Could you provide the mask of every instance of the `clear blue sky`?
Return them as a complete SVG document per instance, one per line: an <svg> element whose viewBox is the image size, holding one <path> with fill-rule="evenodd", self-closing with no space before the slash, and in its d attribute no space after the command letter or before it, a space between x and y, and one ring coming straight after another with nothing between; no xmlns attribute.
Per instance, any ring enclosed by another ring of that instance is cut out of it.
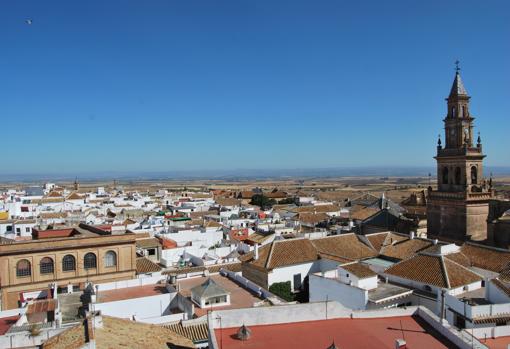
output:
<svg viewBox="0 0 510 349"><path fill-rule="evenodd" d="M510 1L281 1L243 0L221 1L168 0L156 1L80 1L18 0L0 2L0 115L3 152L0 173L197 170L202 169L305 168L355 166L432 166L437 136L442 131L445 103L454 75L454 60L461 60L463 80L472 98L472 111L481 132L488 165L510 166Z"/></svg>

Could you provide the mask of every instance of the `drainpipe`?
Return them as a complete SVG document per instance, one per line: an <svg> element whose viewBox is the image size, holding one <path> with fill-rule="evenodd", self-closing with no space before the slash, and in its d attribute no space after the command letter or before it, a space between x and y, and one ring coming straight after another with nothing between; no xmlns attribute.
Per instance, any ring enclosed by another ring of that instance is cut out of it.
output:
<svg viewBox="0 0 510 349"><path fill-rule="evenodd" d="M445 318L445 295L446 291L447 290L443 289L441 291L441 312L440 316L441 324L444 324Z"/></svg>

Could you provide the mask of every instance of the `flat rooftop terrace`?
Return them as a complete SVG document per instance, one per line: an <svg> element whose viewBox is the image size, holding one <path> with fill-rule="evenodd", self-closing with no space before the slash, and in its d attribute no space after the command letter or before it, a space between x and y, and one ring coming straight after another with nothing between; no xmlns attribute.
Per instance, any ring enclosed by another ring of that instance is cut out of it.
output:
<svg viewBox="0 0 510 349"><path fill-rule="evenodd" d="M98 303L103 303L124 300L128 299L139 298L157 295L163 294L168 292L164 285L154 284L153 285L137 286L133 287L121 288L112 290L102 291L100 287L97 298Z"/></svg>
<svg viewBox="0 0 510 349"><path fill-rule="evenodd" d="M253 307L254 303L259 302L263 300L228 278L220 275L212 275L208 276L221 287L230 292L230 305L225 306L201 308L195 304L195 314L199 317L207 314L208 310L220 310ZM196 277L188 279L180 280L178 282L180 286L180 293L186 297L190 297L192 288L205 282L208 277Z"/></svg>
<svg viewBox="0 0 510 349"><path fill-rule="evenodd" d="M243 342L236 338L237 328L215 329L215 334L218 345L222 342L222 349L231 349L244 347L252 349L274 348L287 349L305 348L310 349L324 349L331 345L333 341L338 348L395 349L395 340L405 338L408 348L419 349L456 348L456 346L432 328L423 320L417 316L404 316L400 317L373 318L367 319L352 319L348 318L280 324L252 326L247 326L251 331L251 338Z"/></svg>

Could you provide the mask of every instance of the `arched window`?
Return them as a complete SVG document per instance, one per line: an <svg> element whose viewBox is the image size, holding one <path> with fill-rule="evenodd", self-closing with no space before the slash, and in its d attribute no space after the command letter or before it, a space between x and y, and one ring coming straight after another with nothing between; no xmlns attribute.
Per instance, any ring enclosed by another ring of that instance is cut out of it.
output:
<svg viewBox="0 0 510 349"><path fill-rule="evenodd" d="M86 253L84 257L84 268L87 269L95 269L97 266L97 262L96 255L93 253Z"/></svg>
<svg viewBox="0 0 510 349"><path fill-rule="evenodd" d="M447 167L443 167L442 174L442 180L443 184L448 184L449 180L448 168Z"/></svg>
<svg viewBox="0 0 510 349"><path fill-rule="evenodd" d="M452 108L452 117L456 117L456 109L454 105Z"/></svg>
<svg viewBox="0 0 510 349"><path fill-rule="evenodd" d="M21 260L16 263L16 276L19 277L23 277L30 276L31 274L31 264L28 260L24 259Z"/></svg>
<svg viewBox="0 0 510 349"><path fill-rule="evenodd" d="M460 167L456 167L455 170L455 183L456 185L460 185L461 183L461 171Z"/></svg>
<svg viewBox="0 0 510 349"><path fill-rule="evenodd" d="M467 117L466 108L466 106L462 106L462 116L463 118Z"/></svg>
<svg viewBox="0 0 510 349"><path fill-rule="evenodd" d="M471 183L473 184L477 184L477 168L476 166L472 166L471 169Z"/></svg>
<svg viewBox="0 0 510 349"><path fill-rule="evenodd" d="M45 257L41 259L40 264L40 273L43 274L50 274L54 272L54 264L53 259L52 259L48 257Z"/></svg>
<svg viewBox="0 0 510 349"><path fill-rule="evenodd" d="M76 270L76 261L74 256L72 255L67 255L63 257L62 262L62 270L65 271L72 271Z"/></svg>
<svg viewBox="0 0 510 349"><path fill-rule="evenodd" d="M107 251L104 258L105 266L106 267L113 267L117 265L117 260L116 253L113 251Z"/></svg>

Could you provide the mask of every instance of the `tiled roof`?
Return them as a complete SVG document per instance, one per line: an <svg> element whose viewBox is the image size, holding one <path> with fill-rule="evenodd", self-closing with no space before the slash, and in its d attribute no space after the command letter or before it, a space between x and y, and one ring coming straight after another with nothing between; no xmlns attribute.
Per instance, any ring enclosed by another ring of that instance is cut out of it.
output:
<svg viewBox="0 0 510 349"><path fill-rule="evenodd" d="M206 267L210 274L211 273L217 273L221 270L219 269L225 269L234 272L240 272L241 270L241 263L231 263L227 264L221 264L209 266Z"/></svg>
<svg viewBox="0 0 510 349"><path fill-rule="evenodd" d="M245 240L255 243L262 243L273 236L275 234L263 234L255 232L255 233L252 234L248 236L249 237Z"/></svg>
<svg viewBox="0 0 510 349"><path fill-rule="evenodd" d="M387 257L404 260L408 258L429 247L434 244L430 241L418 238L410 239L409 237L398 235L399 234L388 233L386 238L380 251L380 254Z"/></svg>
<svg viewBox="0 0 510 349"><path fill-rule="evenodd" d="M352 260L365 259L363 258L375 257L378 255L377 251L369 247L361 241L358 238L355 234L349 233L351 234L345 234L317 239L311 241L321 255L322 254L339 257L345 259Z"/></svg>
<svg viewBox="0 0 510 349"><path fill-rule="evenodd" d="M366 235L366 237L369 241L372 246L376 251L380 251L388 234L389 233L386 232L382 233L378 233Z"/></svg>
<svg viewBox="0 0 510 349"><path fill-rule="evenodd" d="M275 241L259 248L259 258L256 260L253 259L255 253L251 252L240 259L258 267L270 270L275 268L304 263L312 262L318 259L318 254L313 244L307 239L292 239L288 240L283 240Z"/></svg>
<svg viewBox="0 0 510 349"><path fill-rule="evenodd" d="M158 272L162 270L162 268L158 265L147 258L145 257L138 257L136 260L136 268L137 274L143 274L147 273Z"/></svg>
<svg viewBox="0 0 510 349"><path fill-rule="evenodd" d="M360 220L362 221L372 216L381 210L379 208L367 207L363 207L359 208L359 207L355 209L350 211L350 218L354 220Z"/></svg>
<svg viewBox="0 0 510 349"><path fill-rule="evenodd" d="M385 273L406 279L420 282L426 284L444 288L454 288L478 281L482 280L482 277L478 275L466 268L442 256L433 256L420 254L396 264L387 269Z"/></svg>
<svg viewBox="0 0 510 349"><path fill-rule="evenodd" d="M187 322L181 321L177 322L164 325L163 327L167 328L178 334L191 340L195 343L200 342L207 341L209 337L207 321L203 321L197 322L193 321Z"/></svg>
<svg viewBox="0 0 510 349"><path fill-rule="evenodd" d="M143 239L138 239L136 240L136 244L137 248L143 248L141 249L150 248L159 247L162 245L161 244L157 238L147 238Z"/></svg>
<svg viewBox="0 0 510 349"><path fill-rule="evenodd" d="M36 300L29 304L26 313L28 314L41 313L45 313L50 311L54 311L56 309L57 301L56 299L47 299L43 300Z"/></svg>
<svg viewBox="0 0 510 349"><path fill-rule="evenodd" d="M461 246L461 252L471 261L471 265L479 268L488 270L499 273L505 269L510 263L510 251L498 249L467 243Z"/></svg>
<svg viewBox="0 0 510 349"><path fill-rule="evenodd" d="M354 263L340 265L340 267L348 271L359 278L366 278L376 276L377 274L368 267L358 262Z"/></svg>
<svg viewBox="0 0 510 349"><path fill-rule="evenodd" d="M216 198L215 201L218 205L223 206L240 206L241 204L241 200L236 199L232 198Z"/></svg>
<svg viewBox="0 0 510 349"><path fill-rule="evenodd" d="M315 205L311 206L306 206L294 207L289 211L300 213L320 213L337 212L341 210L340 206L334 205ZM286 206L284 205L278 205L281 206Z"/></svg>
<svg viewBox="0 0 510 349"><path fill-rule="evenodd" d="M224 295L230 294L230 292L226 290L217 284L212 278L208 278L205 282L192 288L191 291L195 298L209 298Z"/></svg>
<svg viewBox="0 0 510 349"><path fill-rule="evenodd" d="M298 218L300 222L308 224L316 224L327 221L331 218L325 213L299 213L299 218Z"/></svg>

